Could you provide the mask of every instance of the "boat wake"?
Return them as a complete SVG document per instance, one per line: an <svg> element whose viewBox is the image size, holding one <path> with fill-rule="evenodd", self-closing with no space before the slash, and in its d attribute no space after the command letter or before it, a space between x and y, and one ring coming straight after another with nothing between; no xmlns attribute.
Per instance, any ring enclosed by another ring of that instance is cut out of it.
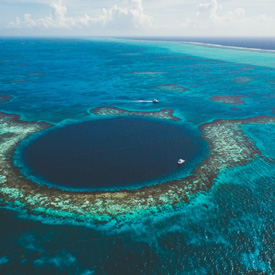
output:
<svg viewBox="0 0 275 275"><path fill-rule="evenodd" d="M134 100L130 102L142 102L151 103L154 101L152 100Z"/></svg>

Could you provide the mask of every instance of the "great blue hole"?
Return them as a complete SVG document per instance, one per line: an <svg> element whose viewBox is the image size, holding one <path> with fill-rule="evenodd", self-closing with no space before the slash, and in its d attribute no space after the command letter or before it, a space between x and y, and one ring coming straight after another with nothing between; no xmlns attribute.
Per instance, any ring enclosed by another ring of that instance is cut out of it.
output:
<svg viewBox="0 0 275 275"><path fill-rule="evenodd" d="M180 123L158 121L154 119L127 117L98 120L69 125L50 131L36 139L23 149L22 154L23 160L33 175L38 176L53 184L71 188L91 188L120 186L144 182L163 177L179 169L185 169L193 158L198 154L201 146L199 136L191 134L189 130ZM177 166L178 158L184 158L187 162L181 167Z"/></svg>

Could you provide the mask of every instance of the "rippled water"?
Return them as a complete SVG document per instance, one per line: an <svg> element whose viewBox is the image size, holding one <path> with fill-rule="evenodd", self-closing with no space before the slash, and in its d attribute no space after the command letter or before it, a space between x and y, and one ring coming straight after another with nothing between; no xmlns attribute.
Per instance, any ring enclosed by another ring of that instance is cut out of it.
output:
<svg viewBox="0 0 275 275"><path fill-rule="evenodd" d="M275 53L210 47L172 42L161 42L91 39L0 39L1 61L0 92L12 96L12 101L0 103L1 111L19 114L26 120L40 120L54 123L57 127L98 118L89 113L90 109L102 106L113 106L129 110L148 111L170 108L175 109L175 113L189 129L199 136L198 128L200 124L218 119L230 119L266 115L274 116L275 98ZM259 158L246 165L224 170L217 178L213 187L207 192L200 194L181 209L170 212L160 213L128 223L111 223L103 225L87 224L32 215L20 210L13 211L5 206L0 210L1 220L0 268L7 274L50 274L130 274L229 274L275 274L274 245L275 241L274 200L275 188L275 164ZM275 158L274 144L275 125L244 125L244 131L267 158ZM208 100L213 96L244 96L245 105L228 105ZM183 92L161 90L156 86L174 84L188 88ZM148 101L155 98L161 102L157 106ZM200 154L202 161L208 152L204 149ZM199 158L193 165L198 164Z"/></svg>

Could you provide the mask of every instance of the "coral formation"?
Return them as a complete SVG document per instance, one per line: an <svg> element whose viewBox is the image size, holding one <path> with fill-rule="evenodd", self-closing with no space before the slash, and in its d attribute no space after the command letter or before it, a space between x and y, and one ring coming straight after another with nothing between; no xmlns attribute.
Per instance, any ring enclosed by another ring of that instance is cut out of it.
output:
<svg viewBox="0 0 275 275"><path fill-rule="evenodd" d="M2 204L10 203L16 206L23 207L32 213L43 215L49 215L61 218L67 218L89 222L105 222L115 219L119 221L140 214L150 213L178 207L189 200L200 191L207 191L213 185L218 174L228 168L247 164L257 157L263 157L251 139L247 137L242 129L242 124L275 124L275 116L264 116L241 119L224 120L220 119L200 125L200 129L204 139L209 143L209 154L188 177L176 180L168 181L161 184L130 190L104 191L94 191L86 192L66 191L52 187L39 185L23 176L13 162L13 153L20 142L33 133L50 127L48 123L38 122L27 122L20 120L19 116L0 113L1 134L0 145L0 162L1 166L0 179L0 200Z"/></svg>
<svg viewBox="0 0 275 275"><path fill-rule="evenodd" d="M151 117L162 118L177 121L182 120L179 118L174 116L173 113L173 109L163 109L159 111L144 112L142 111L130 111L110 106L106 106L108 107L99 107L91 110L91 113L98 115L104 116L107 115L119 115L136 116L140 116Z"/></svg>
<svg viewBox="0 0 275 275"><path fill-rule="evenodd" d="M234 105L241 105L246 103L240 98L249 98L245 96L214 96L209 98L210 100L225 104Z"/></svg>
<svg viewBox="0 0 275 275"><path fill-rule="evenodd" d="M190 90L182 86L179 86L175 84L166 84L164 85L157 85L155 88L166 91L179 92L184 92Z"/></svg>
<svg viewBox="0 0 275 275"><path fill-rule="evenodd" d="M167 72L162 71L158 72L153 72L150 71L146 72L132 72L132 74L143 76L154 77L158 77L159 75L167 73Z"/></svg>
<svg viewBox="0 0 275 275"><path fill-rule="evenodd" d="M236 83L244 84L248 84L248 83L252 82L252 78L248 77L238 77L233 81Z"/></svg>
<svg viewBox="0 0 275 275"><path fill-rule="evenodd" d="M9 102L7 101L11 100L12 97L9 95L0 95L0 103L3 102Z"/></svg>

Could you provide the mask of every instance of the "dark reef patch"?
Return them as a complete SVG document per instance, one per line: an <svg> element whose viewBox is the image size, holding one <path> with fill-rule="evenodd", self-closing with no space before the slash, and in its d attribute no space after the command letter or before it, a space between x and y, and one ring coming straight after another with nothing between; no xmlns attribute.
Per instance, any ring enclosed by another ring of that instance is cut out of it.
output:
<svg viewBox="0 0 275 275"><path fill-rule="evenodd" d="M238 111L241 109L233 106L229 108L232 110L237 111Z"/></svg>
<svg viewBox="0 0 275 275"><path fill-rule="evenodd" d="M9 81L12 83L17 83L24 82L28 81L28 79L16 79L14 80Z"/></svg>
<svg viewBox="0 0 275 275"><path fill-rule="evenodd" d="M225 104L234 105L242 105L246 103L240 98L249 98L245 96L213 96L209 98L210 100L221 103Z"/></svg>
<svg viewBox="0 0 275 275"><path fill-rule="evenodd" d="M0 103L5 102L7 102L11 100L13 98L9 95L0 95Z"/></svg>
<svg viewBox="0 0 275 275"><path fill-rule="evenodd" d="M145 72L132 72L132 74L137 75L151 77L157 77L168 72L163 71L157 72L149 71Z"/></svg>
<svg viewBox="0 0 275 275"><path fill-rule="evenodd" d="M25 75L31 76L44 75L44 73L36 72L32 72L34 73L29 73Z"/></svg>
<svg viewBox="0 0 275 275"><path fill-rule="evenodd" d="M158 118L162 118L176 121L180 121L181 119L173 115L173 109L163 109L159 111L153 111L149 112L141 111L130 111L123 109L118 108L116 107L108 106L106 107L99 107L91 110L90 112L96 115L104 116L113 115L135 116L153 117Z"/></svg>
<svg viewBox="0 0 275 275"><path fill-rule="evenodd" d="M237 83L243 84L247 84L251 82L252 82L253 79L250 77L238 77L234 79L234 82Z"/></svg>
<svg viewBox="0 0 275 275"><path fill-rule="evenodd" d="M177 92L184 92L189 90L189 89L182 86L181 86L174 84L166 84L164 85L157 85L155 88L166 91Z"/></svg>

